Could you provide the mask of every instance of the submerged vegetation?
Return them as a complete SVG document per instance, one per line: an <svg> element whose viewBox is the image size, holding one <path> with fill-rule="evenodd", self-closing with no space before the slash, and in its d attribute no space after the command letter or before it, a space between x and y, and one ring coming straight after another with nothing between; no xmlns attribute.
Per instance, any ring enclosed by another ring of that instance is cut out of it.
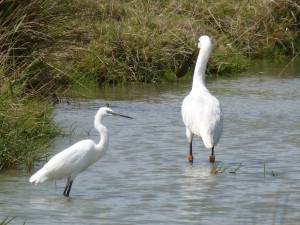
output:
<svg viewBox="0 0 300 225"><path fill-rule="evenodd" d="M128 0L124 1L82 0L66 1L58 0L50 1L40 0L32 1L14 0L0 0L0 152L0 169L17 167L22 165L28 168L41 153L43 149L58 132L52 121L52 96L56 89L62 86L78 83L83 85L89 82L100 84L132 82L147 82L152 83L176 79L174 73L195 46L199 36L205 34L212 37L214 44L212 56L208 66L208 73L224 75L244 70L253 57L275 57L279 58L294 57L299 54L300 6L297 0L276 1L262 0L222 0L218 1L204 0L191 1L179 0L158 1Z"/></svg>
<svg viewBox="0 0 300 225"><path fill-rule="evenodd" d="M222 174L226 172L228 170L229 166L220 165L216 163L214 163L211 168L211 172L209 173L214 174ZM236 168L232 169L230 169L229 173L232 174L237 174L237 173L243 165L242 166L242 161Z"/></svg>
<svg viewBox="0 0 300 225"><path fill-rule="evenodd" d="M6 225L12 222L14 218L15 217L9 218L11 217L7 217L5 218L0 220L0 225Z"/></svg>

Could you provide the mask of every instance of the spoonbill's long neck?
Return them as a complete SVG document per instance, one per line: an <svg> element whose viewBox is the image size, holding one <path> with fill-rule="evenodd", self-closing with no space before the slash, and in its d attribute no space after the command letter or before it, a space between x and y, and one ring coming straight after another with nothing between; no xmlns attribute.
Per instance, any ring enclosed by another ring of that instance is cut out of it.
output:
<svg viewBox="0 0 300 225"><path fill-rule="evenodd" d="M194 72L193 79L193 84L192 89L194 89L198 90L204 86L205 88L205 73L207 65L208 60L211 52L211 46L209 43L209 45L202 47L198 56Z"/></svg>

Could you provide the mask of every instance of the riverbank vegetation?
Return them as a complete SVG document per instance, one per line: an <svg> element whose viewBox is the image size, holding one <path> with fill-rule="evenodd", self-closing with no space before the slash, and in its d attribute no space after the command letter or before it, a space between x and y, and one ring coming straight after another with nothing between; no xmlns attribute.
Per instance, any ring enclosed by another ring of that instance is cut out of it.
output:
<svg viewBox="0 0 300 225"><path fill-rule="evenodd" d="M253 58L292 58L299 54L300 43L299 32L300 5L297 0L274 1L264 0L242 1L228 0L214 1L208 0L187 1L183 0L149 1L138 0L134 1L70 0L64 1L60 0L48 1L42 0L30 1L14 0L16 1L0 0L0 95L0 168L13 168L23 164L27 169L58 132L52 122L53 98L55 90L66 85L96 83L100 85L130 82L146 82L150 83L175 80L175 72L194 47L200 35L206 34L212 37L214 48L208 67L208 74L218 74L223 76L245 70Z"/></svg>

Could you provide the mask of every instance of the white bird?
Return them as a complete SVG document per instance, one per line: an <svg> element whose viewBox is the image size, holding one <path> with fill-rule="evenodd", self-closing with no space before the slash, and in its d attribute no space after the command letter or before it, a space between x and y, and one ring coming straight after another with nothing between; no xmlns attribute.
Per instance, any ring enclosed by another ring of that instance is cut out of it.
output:
<svg viewBox="0 0 300 225"><path fill-rule="evenodd" d="M98 144L91 140L83 140L78 142L66 149L57 154L48 161L41 169L31 176L29 181L35 184L42 183L49 180L54 181L67 177L67 181L65 189L62 195L69 196L70 191L74 180L76 176L98 160L104 156L108 149L109 136L107 128L101 123L103 118L110 115L119 116L128 118L132 119L131 117L119 114L110 109L111 108L103 107L98 110L95 116L94 125L95 129L99 131L101 140Z"/></svg>
<svg viewBox="0 0 300 225"><path fill-rule="evenodd" d="M192 144L194 135L201 137L206 148L213 149L210 158L210 162L215 162L214 148L217 144L222 134L223 126L223 114L221 106L218 100L208 90L205 85L205 73L207 64L212 48L212 44L210 38L207 36L201 36L199 39L198 46L185 64L181 68L176 75L180 77L184 76L189 66L195 57L199 54L194 71L192 89L190 93L183 101L181 110L183 121L186 127L186 133L190 148L190 153L188 157L189 162L193 163Z"/></svg>

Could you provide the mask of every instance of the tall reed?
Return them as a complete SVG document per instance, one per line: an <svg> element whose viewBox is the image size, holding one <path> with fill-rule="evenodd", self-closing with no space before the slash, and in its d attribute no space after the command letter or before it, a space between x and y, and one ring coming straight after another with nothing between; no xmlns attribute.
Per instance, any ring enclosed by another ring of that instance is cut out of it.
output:
<svg viewBox="0 0 300 225"><path fill-rule="evenodd" d="M42 151L50 142L57 132L57 128L53 125L51 113L53 109L46 98L35 98L39 93L39 87L44 87L45 84L52 85L44 72L45 67L36 68L40 61L37 55L38 46L46 45L50 43L50 39L47 33L47 22L53 18L50 13L55 5L55 2L48 3L42 0L34 1L28 1L16 0L17 1L1 0L0 3L0 78L1 82L0 91L0 169L13 168L17 168L21 167L26 169L30 168L34 159L40 156ZM42 72L45 78L41 79Z"/></svg>

